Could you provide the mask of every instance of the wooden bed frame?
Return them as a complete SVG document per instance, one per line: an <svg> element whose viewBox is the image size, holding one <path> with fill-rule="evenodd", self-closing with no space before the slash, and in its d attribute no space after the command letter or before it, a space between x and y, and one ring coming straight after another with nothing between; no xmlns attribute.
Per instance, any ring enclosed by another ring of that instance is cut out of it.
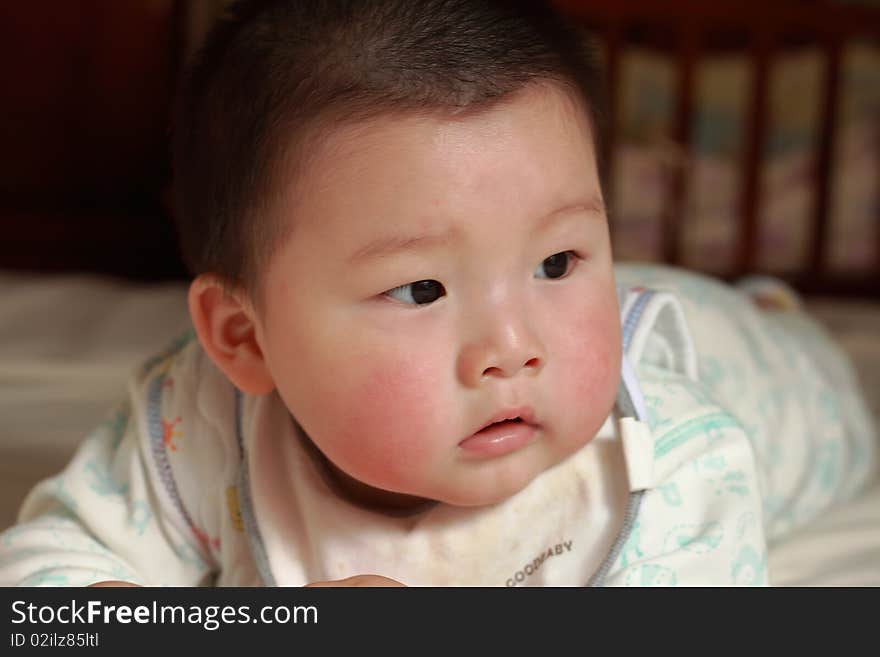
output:
<svg viewBox="0 0 880 657"><path fill-rule="evenodd" d="M785 277L803 292L880 298L880 175L877 180L876 259L872 269L859 274L840 274L829 271L827 261L833 154L840 93L841 52L846 43L865 38L880 42L880 6L858 6L825 0L773 0L769 2L744 2L736 0L555 0L557 5L598 35L604 46L608 89L608 137L605 155L611 171L617 135L615 123L621 52L630 44L645 45L672 53L677 61L678 88L674 138L683 152L689 152L694 106L695 69L702 55L731 50L749 53L752 71L746 145L736 263L731 279L756 270L755 256L759 225L759 186L767 126L768 77L774 53L788 45L808 43L822 47L827 63L820 113L820 125L809 257L802 269ZM680 243L684 196L687 183L687 168L676 169L671 203L664 214L663 261L673 264L681 264Z"/></svg>
<svg viewBox="0 0 880 657"><path fill-rule="evenodd" d="M88 0L72 4L41 1L30 3L4 3L0 9L0 59L0 82L10 94L0 110L7 137L0 163L0 212L4 233L0 243L0 268L46 271L86 271L147 280L183 278L186 274L178 254L167 206L167 118L174 86L186 53L192 48L194 14L203 20L212 0L177 0L160 3L143 0L122 3ZM712 0L554 0L565 11L599 35L605 44L611 120L606 158L611 161L617 136L614 110L621 52L631 43L649 44L676 55L678 84L674 139L687 153L694 110L694 68L703 54L729 48L751 53L753 72L736 262L732 277L754 271L759 219L761 160L767 129L768 68L776 50L794 41L821 44L827 58L815 179L815 198L808 263L788 278L804 292L880 298L880 225L875 232L878 258L873 269L857 275L836 274L827 267L832 161L840 87L841 49L853 38L880 39L880 8L820 0ZM687 171L682 167L674 181L672 200L663 215L663 261L681 264L680 241Z"/></svg>

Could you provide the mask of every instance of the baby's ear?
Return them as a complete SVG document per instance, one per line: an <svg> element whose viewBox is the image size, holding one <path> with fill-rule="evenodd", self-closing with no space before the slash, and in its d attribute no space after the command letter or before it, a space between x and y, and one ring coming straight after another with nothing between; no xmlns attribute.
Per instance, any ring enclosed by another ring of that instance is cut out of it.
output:
<svg viewBox="0 0 880 657"><path fill-rule="evenodd" d="M188 298L189 310L197 336L206 353L222 372L243 392L254 395L261 395L272 391L275 386L256 336L256 314L244 293L230 291L217 276L202 274L195 279L190 286Z"/></svg>

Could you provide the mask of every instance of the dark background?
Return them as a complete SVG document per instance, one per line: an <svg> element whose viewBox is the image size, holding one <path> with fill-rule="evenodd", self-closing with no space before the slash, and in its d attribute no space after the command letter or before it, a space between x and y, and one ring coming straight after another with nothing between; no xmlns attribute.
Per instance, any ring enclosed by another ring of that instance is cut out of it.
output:
<svg viewBox="0 0 880 657"><path fill-rule="evenodd" d="M185 46L185 3L157 0L80 0L68 1L0 2L0 85L4 96L0 108L0 268L48 271L94 271L141 279L179 278L184 275L166 205L169 181L168 146L169 110Z"/></svg>
<svg viewBox="0 0 880 657"><path fill-rule="evenodd" d="M146 281L184 279L187 274L180 258L170 213L169 118L174 91L184 63L223 4L223 0L37 0L0 3L0 154L0 270L99 273ZM702 48L740 49L755 53L761 73L766 47L785 45L763 41L794 30L831 43L842 34L872 23L874 39L880 35L880 2L869 0L711 0L553 0L605 40L607 61L612 70L621 39L634 38L671 52L680 62L681 98L677 106L673 140L687 153L693 132L693 108L688 101L697 53L694 35L700 35ZM826 241L833 120L824 121L819 137L815 213L810 219L813 247L803 270L792 272L792 282L801 289L877 297L880 289L880 267L845 278L826 272L822 249ZM759 102L749 109L740 237L735 277L753 270L764 121ZM675 171L673 199L662 220L664 229L663 261L682 265L678 245L685 172ZM823 117L833 119L834 102L824 102ZM615 137L613 121L608 139L613 148ZM833 77L826 86L828 99L835 81Z"/></svg>

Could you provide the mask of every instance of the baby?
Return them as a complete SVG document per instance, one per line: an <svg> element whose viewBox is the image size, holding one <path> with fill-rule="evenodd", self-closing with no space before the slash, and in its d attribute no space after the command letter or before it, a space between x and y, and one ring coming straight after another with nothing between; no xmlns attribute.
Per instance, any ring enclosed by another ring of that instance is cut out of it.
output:
<svg viewBox="0 0 880 657"><path fill-rule="evenodd" d="M137 371L117 412L85 441L65 472L39 485L24 502L19 524L0 536L0 584L82 585L113 581L147 585L410 585L767 584L767 543L858 491L873 474L875 434L845 359L800 311L762 311L741 291L695 275L661 267L613 266L598 154L601 150L600 83L580 35L542 3L501 0L278 0L237 4L209 37L185 84L175 125L175 185L182 246L195 274L188 296L194 331Z"/></svg>

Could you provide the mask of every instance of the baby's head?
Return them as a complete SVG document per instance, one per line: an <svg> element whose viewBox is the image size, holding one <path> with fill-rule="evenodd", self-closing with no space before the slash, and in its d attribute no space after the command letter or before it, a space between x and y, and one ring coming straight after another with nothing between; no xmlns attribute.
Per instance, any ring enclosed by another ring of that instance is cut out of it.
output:
<svg viewBox="0 0 880 657"><path fill-rule="evenodd" d="M346 490L365 499L394 506L427 499L458 505L482 505L505 499L589 442L611 410L620 376L620 331L608 232L596 156L598 78L579 38L540 3L503 0L291 0L244 4L212 34L183 93L175 131L175 181L182 246L196 277L190 292L190 309L198 337L210 357L238 388L253 395L276 391Z"/></svg>

